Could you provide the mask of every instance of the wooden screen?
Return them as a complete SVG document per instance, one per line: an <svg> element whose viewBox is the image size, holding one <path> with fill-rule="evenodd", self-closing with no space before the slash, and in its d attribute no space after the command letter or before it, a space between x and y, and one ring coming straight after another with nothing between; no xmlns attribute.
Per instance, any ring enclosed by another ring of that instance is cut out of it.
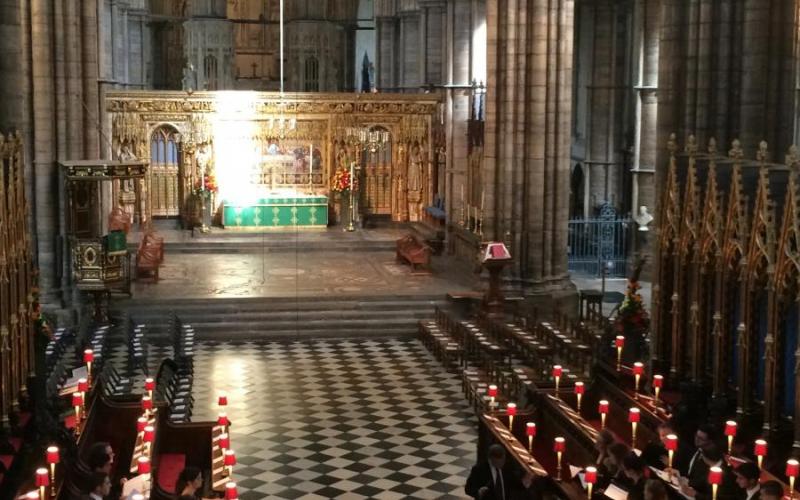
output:
<svg viewBox="0 0 800 500"><path fill-rule="evenodd" d="M19 136L4 136L0 133L0 419L5 420L16 411L16 404L32 367L33 353L32 310L38 307L34 302L35 298L32 294L31 242L27 224L29 212L25 194L23 146Z"/></svg>

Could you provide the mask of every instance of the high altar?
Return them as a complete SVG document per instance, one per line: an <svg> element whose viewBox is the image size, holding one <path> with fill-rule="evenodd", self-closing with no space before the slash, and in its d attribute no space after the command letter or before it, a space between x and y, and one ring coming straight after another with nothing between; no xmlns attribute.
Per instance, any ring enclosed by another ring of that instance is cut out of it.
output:
<svg viewBox="0 0 800 500"><path fill-rule="evenodd" d="M107 93L106 108L111 117L114 157L121 160L148 159L151 166L142 196L133 196L131 188L124 183L115 184L114 198L130 213L148 217L180 217L187 220L202 206L210 209L216 223L227 228L266 228L287 226L324 227L335 217L342 221L341 207L350 194L335 191L331 182L336 172L355 172L357 189L355 198L358 214L390 216L393 221L420 221L425 207L431 204L435 193L438 164L444 161L439 138L439 101L435 95L372 94L266 93L237 91L199 92L136 91Z"/></svg>

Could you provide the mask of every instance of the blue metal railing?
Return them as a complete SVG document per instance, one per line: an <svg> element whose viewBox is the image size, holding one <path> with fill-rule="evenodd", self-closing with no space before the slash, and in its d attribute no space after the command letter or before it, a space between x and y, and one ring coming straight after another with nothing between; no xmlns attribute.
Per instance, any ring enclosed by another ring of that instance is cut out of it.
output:
<svg viewBox="0 0 800 500"><path fill-rule="evenodd" d="M568 265L570 273L600 277L605 267L606 277L625 277L629 240L629 232L632 225L630 219L619 217L614 213L601 213L600 217L587 219L579 218L571 219L568 224Z"/></svg>

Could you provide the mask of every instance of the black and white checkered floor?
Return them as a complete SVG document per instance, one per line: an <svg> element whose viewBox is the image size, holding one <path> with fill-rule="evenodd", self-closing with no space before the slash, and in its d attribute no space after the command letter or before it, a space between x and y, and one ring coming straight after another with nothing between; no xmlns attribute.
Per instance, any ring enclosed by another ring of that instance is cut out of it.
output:
<svg viewBox="0 0 800 500"><path fill-rule="evenodd" d="M242 500L273 498L292 499L425 498L429 499L464 498L463 485L475 458L477 440L473 414L462 398L458 377L444 372L438 363L417 340L384 339L380 340L328 340L305 342L200 343L196 351L194 389L195 403L193 421L216 419L216 394L226 391L230 401L227 412L232 422L231 436L238 463L234 472Z"/></svg>

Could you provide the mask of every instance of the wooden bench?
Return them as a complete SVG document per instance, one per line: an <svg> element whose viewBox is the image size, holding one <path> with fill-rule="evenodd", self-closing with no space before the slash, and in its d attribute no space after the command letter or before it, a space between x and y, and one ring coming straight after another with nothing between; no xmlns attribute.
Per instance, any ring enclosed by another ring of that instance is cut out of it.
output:
<svg viewBox="0 0 800 500"><path fill-rule="evenodd" d="M164 245L163 238L157 237L154 232L148 231L143 236L138 248L136 256L136 266L137 276L143 271L151 274L155 282L158 282L159 277L158 275L160 266L163 262L163 247Z"/></svg>
<svg viewBox="0 0 800 500"><path fill-rule="evenodd" d="M430 273L430 263L431 247L419 242L414 236L410 234L396 240L396 259L399 263L404 261L410 264L413 272Z"/></svg>

